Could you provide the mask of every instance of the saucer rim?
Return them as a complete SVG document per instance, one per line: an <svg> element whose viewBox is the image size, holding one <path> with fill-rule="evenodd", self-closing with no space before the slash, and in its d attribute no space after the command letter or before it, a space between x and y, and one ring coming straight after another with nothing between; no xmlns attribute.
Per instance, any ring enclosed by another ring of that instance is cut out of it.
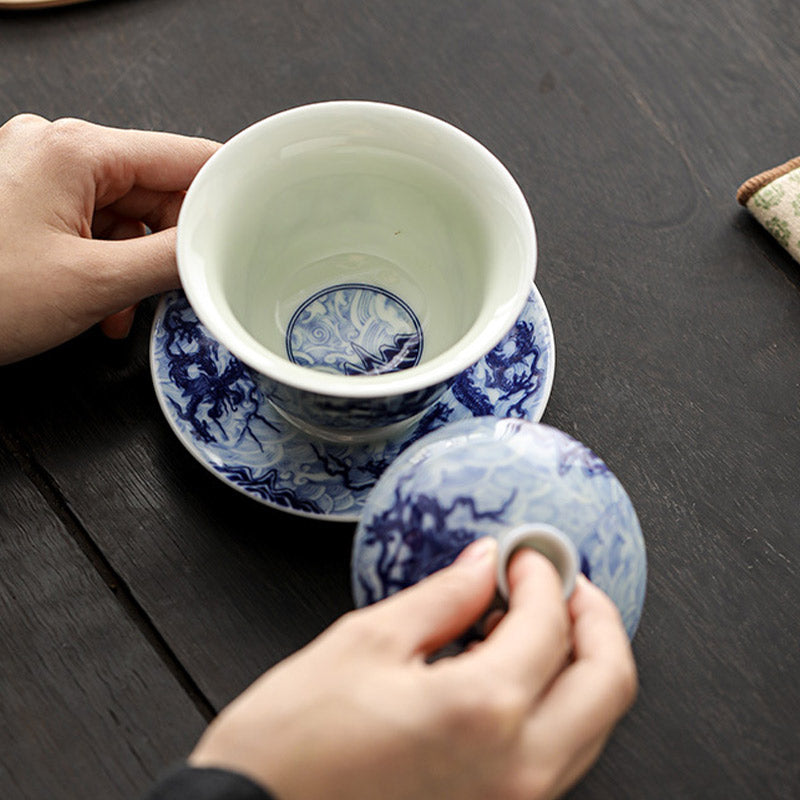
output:
<svg viewBox="0 0 800 800"><path fill-rule="evenodd" d="M149 363L151 380L156 398L164 418L183 447L196 461L218 480L244 496L270 509L317 521L357 524L360 520L361 514L356 515L345 513L336 514L314 513L287 506L283 506L252 494L239 485L229 480L213 467L213 458L204 458L199 449L176 424L166 402L166 398L159 386L156 374L155 334L170 292L165 292L159 299L151 324L149 342ZM555 377L556 359L555 339L552 322L547 306L536 284L532 282L531 289L540 305L550 331L548 357L548 368L542 390L543 401L539 406L535 415L527 420L538 424L543 416L549 401ZM524 313L525 305L518 314ZM433 430L441 430L441 426ZM213 336L209 330L209 336Z"/></svg>

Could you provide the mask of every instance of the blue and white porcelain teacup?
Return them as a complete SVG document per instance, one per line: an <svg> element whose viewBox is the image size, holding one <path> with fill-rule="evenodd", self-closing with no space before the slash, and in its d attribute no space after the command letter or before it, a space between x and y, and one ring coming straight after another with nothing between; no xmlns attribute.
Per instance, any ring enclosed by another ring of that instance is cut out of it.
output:
<svg viewBox="0 0 800 800"><path fill-rule="evenodd" d="M377 102L337 101L298 107L262 120L231 139L203 167L187 193L179 219L177 253L181 282L198 317L214 337L251 369L267 398L284 417L314 436L347 442L388 436L423 413L461 372L487 354L513 325L527 299L535 272L537 251L533 221L523 194L507 170L487 149L459 129L421 112Z"/></svg>

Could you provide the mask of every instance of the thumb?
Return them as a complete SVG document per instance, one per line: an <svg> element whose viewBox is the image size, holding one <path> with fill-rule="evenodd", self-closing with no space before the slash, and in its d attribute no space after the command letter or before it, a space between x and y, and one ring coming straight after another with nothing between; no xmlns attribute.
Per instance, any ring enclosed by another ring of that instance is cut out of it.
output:
<svg viewBox="0 0 800 800"><path fill-rule="evenodd" d="M428 656L450 642L477 621L486 609L494 596L496 588L496 541L489 537L479 539L468 546L451 565L440 570L411 587L391 596L374 607L374 612L386 629L393 631L403 651L414 656Z"/></svg>
<svg viewBox="0 0 800 800"><path fill-rule="evenodd" d="M93 289L98 293L97 300L101 316L110 315L135 304L146 297L176 288L180 285L175 255L175 228L133 238L115 241L88 239L83 241L85 265L93 279Z"/></svg>

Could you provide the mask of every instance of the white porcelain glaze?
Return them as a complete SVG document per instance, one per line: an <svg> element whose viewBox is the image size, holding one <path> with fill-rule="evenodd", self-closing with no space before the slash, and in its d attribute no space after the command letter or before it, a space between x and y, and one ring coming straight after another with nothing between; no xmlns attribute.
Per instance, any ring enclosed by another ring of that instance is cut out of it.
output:
<svg viewBox="0 0 800 800"><path fill-rule="evenodd" d="M526 301L536 268L536 238L532 218L523 194L506 169L486 148L457 128L420 112L381 103L337 101L294 108L260 121L231 139L203 167L187 193L179 219L177 253L181 280L192 307L210 333L248 367L266 380L265 393L276 407L313 425L320 412L324 429L352 426L348 400L360 405L362 419L354 424L355 431L398 422L398 418L415 416L447 388L448 382L490 351L513 325ZM363 286L399 299L419 323L423 340L419 356L410 368L378 374L346 374L310 368L287 358L287 332L308 299L340 284Z"/></svg>
<svg viewBox="0 0 800 800"><path fill-rule="evenodd" d="M527 522L498 534L498 569L497 578L498 590L505 601L509 599L508 569L512 558L520 549L527 548L533 549L545 556L554 566L561 580L564 599L569 598L573 592L579 568L579 555L572 541L564 532L552 525L544 523L535 523Z"/></svg>

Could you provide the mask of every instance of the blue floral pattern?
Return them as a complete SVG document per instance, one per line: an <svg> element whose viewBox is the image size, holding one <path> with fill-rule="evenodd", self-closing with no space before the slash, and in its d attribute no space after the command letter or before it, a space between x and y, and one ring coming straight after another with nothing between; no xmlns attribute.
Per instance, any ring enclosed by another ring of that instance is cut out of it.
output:
<svg viewBox="0 0 800 800"><path fill-rule="evenodd" d="M535 289L515 326L498 346L477 364L465 371L417 422L390 440L352 445L313 441L281 417L266 399L247 369L208 333L197 318L182 292L171 292L163 297L154 321L151 343L151 366L156 393L165 416L182 443L197 460L225 482L259 502L297 514L349 522L357 520L373 484L401 452L422 437L448 423L486 413L540 420L549 397L555 369L554 343L549 317L540 293Z"/></svg>
<svg viewBox="0 0 800 800"><path fill-rule="evenodd" d="M406 450L384 473L367 499L354 541L352 579L355 602L362 607L415 583L453 560L467 544L485 534L499 537L507 530L521 524L538 522L555 526L571 538L579 552L582 571L611 597L619 608L629 637L634 635L641 614L646 584L646 556L640 526L632 505L621 484L596 454L564 433L546 425L491 417L465 420L434 432Z"/></svg>

